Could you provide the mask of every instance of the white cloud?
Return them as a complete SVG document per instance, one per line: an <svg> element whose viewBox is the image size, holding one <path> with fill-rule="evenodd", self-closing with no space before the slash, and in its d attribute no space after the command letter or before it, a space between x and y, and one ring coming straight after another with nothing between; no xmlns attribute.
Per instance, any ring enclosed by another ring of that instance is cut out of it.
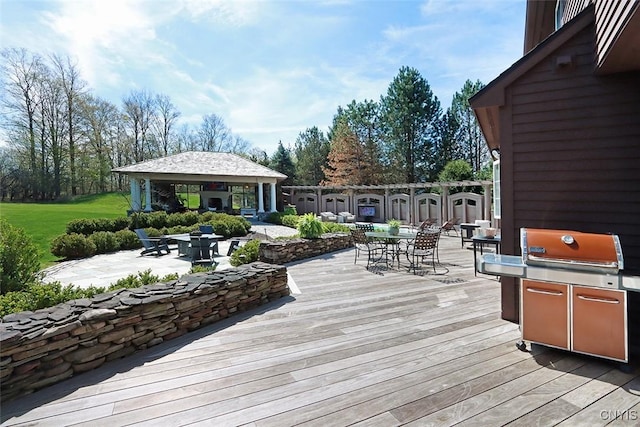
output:
<svg viewBox="0 0 640 427"><path fill-rule="evenodd" d="M243 27L257 22L264 4L263 2L244 0L183 0L184 9L190 14L193 19L206 19L216 23L236 27Z"/></svg>

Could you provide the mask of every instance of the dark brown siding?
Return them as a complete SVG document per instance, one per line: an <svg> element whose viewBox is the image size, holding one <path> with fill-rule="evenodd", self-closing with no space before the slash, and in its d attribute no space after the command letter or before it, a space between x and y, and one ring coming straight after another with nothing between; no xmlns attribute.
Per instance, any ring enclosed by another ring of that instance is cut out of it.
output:
<svg viewBox="0 0 640 427"><path fill-rule="evenodd" d="M521 227L534 227L564 229L603 233L611 232L620 235L627 270L633 270L640 275L640 72L600 76L594 76L594 60L595 44L593 27L589 27L532 69L512 85L510 98L512 129L513 187L513 204L514 232ZM510 214L503 211L503 218ZM502 140L502 152L506 148Z"/></svg>

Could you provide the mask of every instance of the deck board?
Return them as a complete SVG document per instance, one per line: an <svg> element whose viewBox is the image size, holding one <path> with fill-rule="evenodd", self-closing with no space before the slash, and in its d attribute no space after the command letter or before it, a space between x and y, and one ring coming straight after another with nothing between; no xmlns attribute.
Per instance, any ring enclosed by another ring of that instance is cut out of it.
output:
<svg viewBox="0 0 640 427"><path fill-rule="evenodd" d="M301 293L210 326L68 380L2 406L2 425L84 425L99 426L132 425L245 425L249 426L328 425L392 426L397 425L607 425L600 415L602 410L637 411L640 404L638 372L623 372L612 362L535 345L527 354L514 346L520 335L517 325L500 319L500 284L493 276L474 275L472 251L460 248L460 239L453 236L441 238L440 261L437 271L419 275L378 266L367 271L363 258L354 264L352 249L289 264L288 271ZM630 420L616 420L615 425L633 425Z"/></svg>

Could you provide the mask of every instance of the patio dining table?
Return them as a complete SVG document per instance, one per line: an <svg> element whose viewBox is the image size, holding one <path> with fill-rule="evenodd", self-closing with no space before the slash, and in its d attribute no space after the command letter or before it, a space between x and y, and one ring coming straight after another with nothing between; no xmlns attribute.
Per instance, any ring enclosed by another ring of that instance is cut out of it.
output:
<svg viewBox="0 0 640 427"><path fill-rule="evenodd" d="M386 257L386 262L389 266L389 249L391 249L391 265L395 264L393 259L397 259L398 266L400 266L400 241L410 241L415 239L417 233L413 232L400 232L396 234L391 234L387 231L371 231L369 232L365 232L365 236L385 242L387 246Z"/></svg>
<svg viewBox="0 0 640 427"><path fill-rule="evenodd" d="M216 241L224 239L224 236L213 234L203 234L199 236L192 236L189 234L175 234L164 236L168 239L177 241L178 247L178 255L181 256L189 255L189 245L191 241L191 237L205 238Z"/></svg>

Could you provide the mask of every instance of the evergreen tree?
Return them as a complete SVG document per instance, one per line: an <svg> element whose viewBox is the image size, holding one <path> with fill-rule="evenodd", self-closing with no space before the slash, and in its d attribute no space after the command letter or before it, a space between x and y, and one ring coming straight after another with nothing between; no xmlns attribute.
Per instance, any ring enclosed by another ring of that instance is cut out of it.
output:
<svg viewBox="0 0 640 427"><path fill-rule="evenodd" d="M294 150L296 161L295 167L296 175L296 183L299 185L317 185L325 179L323 168L327 166L327 160L329 152L329 142L325 135L315 126L300 133L296 141Z"/></svg>
<svg viewBox="0 0 640 427"><path fill-rule="evenodd" d="M397 182L404 182L411 183L429 180L429 166L434 160L433 139L434 129L441 112L439 100L434 96L428 83L415 68L402 67L388 88L386 96L381 97L381 108L383 124L385 132L386 152L389 167L392 172L391 179Z"/></svg>
<svg viewBox="0 0 640 427"><path fill-rule="evenodd" d="M459 127L456 134L456 138L462 152L463 157L471 166L474 172L478 172L489 159L488 149L484 137L469 101L472 96L485 86L478 80L474 83L467 79L461 91L454 94L450 111L452 116L455 117Z"/></svg>
<svg viewBox="0 0 640 427"><path fill-rule="evenodd" d="M290 150L285 148L280 140L276 151L271 158L269 166L270 168L283 174L287 175L287 178L278 184L285 185L292 185L295 179L295 166L292 160Z"/></svg>

